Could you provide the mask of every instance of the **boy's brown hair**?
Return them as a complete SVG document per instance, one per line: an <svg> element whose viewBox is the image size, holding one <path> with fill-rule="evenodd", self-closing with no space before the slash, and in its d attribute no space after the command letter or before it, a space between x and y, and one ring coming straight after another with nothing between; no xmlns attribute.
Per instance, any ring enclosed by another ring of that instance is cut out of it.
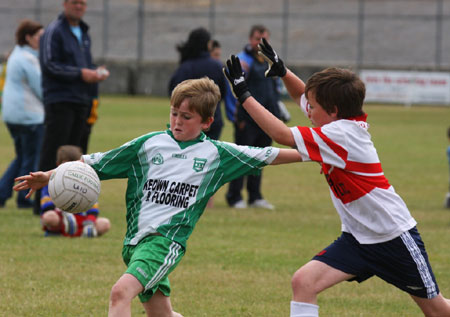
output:
<svg viewBox="0 0 450 317"><path fill-rule="evenodd" d="M305 93L307 97L309 92L314 95L316 100L328 114L334 112L336 107L338 112L337 117L342 119L364 115L362 108L365 96L365 86L361 79L356 74L349 70L337 68L328 68L314 74L307 82L305 88Z"/></svg>
<svg viewBox="0 0 450 317"><path fill-rule="evenodd" d="M210 117L214 117L215 110L221 96L219 88L213 81L207 77L204 77L200 79L192 79L186 80L177 85L172 92L170 103L174 108L178 109L183 101L185 99L189 99L189 110L197 113L202 117L202 122L206 122Z"/></svg>
<svg viewBox="0 0 450 317"><path fill-rule="evenodd" d="M80 147L72 145L63 145L58 148L56 161L57 165L59 165L65 162L74 161L76 161L80 159L83 153Z"/></svg>

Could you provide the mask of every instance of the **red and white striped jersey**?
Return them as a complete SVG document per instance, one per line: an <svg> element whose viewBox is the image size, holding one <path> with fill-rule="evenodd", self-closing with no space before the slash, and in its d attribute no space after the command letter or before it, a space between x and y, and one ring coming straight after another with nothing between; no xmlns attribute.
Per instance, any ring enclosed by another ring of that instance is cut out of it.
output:
<svg viewBox="0 0 450 317"><path fill-rule="evenodd" d="M405 203L390 184L384 175L376 150L367 131L369 126L366 121L367 115L355 118L343 119L332 122L321 127L312 128L299 126L291 128L298 150L304 161L312 161L319 162L329 185L331 197L334 205L341 218L342 226L342 231L351 233L361 244L369 244L389 241L415 226L416 222L410 213ZM307 105L302 97L301 108L306 113Z"/></svg>

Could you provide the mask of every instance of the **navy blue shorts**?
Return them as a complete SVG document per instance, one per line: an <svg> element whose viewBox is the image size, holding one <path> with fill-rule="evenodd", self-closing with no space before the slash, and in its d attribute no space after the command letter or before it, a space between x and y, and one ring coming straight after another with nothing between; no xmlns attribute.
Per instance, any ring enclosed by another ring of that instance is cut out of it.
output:
<svg viewBox="0 0 450 317"><path fill-rule="evenodd" d="M341 236L325 249L317 254L313 259L320 261L332 267L341 271L356 276L348 281L356 280L360 283L375 275L387 282L412 295L422 298L427 298L431 299L439 294L439 289L430 265L424 244L416 227L410 230L405 232L400 236L390 241L376 244L361 244L349 233L343 232Z"/></svg>

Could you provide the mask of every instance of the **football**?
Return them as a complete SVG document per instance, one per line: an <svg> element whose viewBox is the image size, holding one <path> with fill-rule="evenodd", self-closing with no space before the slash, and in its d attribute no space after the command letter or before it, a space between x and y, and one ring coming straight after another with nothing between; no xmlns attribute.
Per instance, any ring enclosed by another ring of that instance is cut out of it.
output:
<svg viewBox="0 0 450 317"><path fill-rule="evenodd" d="M49 182L48 188L50 196L55 206L67 212L76 213L87 211L98 201L101 186L98 176L92 167L87 164L80 161L72 161L60 164L51 175Z"/></svg>

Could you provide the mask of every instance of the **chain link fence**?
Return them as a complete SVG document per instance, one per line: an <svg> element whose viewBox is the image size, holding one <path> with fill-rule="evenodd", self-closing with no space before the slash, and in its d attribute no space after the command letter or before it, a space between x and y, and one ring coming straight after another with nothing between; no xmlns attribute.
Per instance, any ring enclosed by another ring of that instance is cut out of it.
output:
<svg viewBox="0 0 450 317"><path fill-rule="evenodd" d="M88 0L88 8L84 19L91 26L90 33L93 41L93 55L97 60L110 61L132 65L139 65L147 63L165 65L178 63L178 56L175 46L186 39L190 30L200 26L206 27L221 44L224 58L240 51L247 42L249 29L254 24L265 24L271 32L271 43L288 65L306 67L311 66L320 68L331 65L349 67L356 69L368 68L446 71L450 70L450 32L443 32L450 29L450 0L444 0L214 0ZM47 26L62 10L64 0L7 0L0 3L0 54L8 52L14 45L14 32L20 20L24 18L34 19Z"/></svg>

